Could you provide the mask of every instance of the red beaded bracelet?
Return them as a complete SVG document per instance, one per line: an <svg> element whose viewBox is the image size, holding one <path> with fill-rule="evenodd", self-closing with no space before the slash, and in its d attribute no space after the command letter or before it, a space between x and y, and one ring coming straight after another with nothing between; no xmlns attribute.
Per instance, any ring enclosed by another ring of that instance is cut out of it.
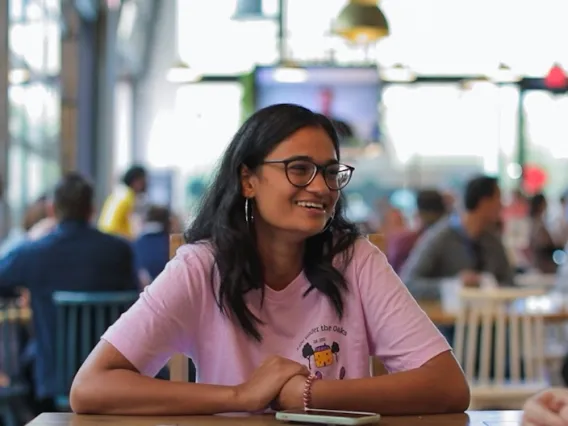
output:
<svg viewBox="0 0 568 426"><path fill-rule="evenodd" d="M312 396L312 387L313 383L317 380L317 376L313 375L309 375L306 379L304 387L303 398L304 410L306 410L310 408Z"/></svg>

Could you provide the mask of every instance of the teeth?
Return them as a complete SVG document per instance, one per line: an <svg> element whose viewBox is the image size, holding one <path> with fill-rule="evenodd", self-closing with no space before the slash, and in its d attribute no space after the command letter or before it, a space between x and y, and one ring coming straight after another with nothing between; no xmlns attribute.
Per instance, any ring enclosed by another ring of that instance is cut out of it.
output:
<svg viewBox="0 0 568 426"><path fill-rule="evenodd" d="M324 207L323 204L319 203L309 202L304 201L300 201L296 203L298 204L297 205L304 207L311 208L316 208L322 210L323 210Z"/></svg>

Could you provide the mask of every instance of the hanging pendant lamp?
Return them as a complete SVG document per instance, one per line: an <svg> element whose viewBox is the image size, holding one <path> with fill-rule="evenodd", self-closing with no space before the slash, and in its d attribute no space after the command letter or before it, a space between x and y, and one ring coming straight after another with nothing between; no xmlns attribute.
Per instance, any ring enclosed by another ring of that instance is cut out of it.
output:
<svg viewBox="0 0 568 426"><path fill-rule="evenodd" d="M389 35L389 27L385 16L377 5L377 0L350 0L349 4L342 10L336 19L333 28L334 32L352 42L367 43L374 42Z"/></svg>

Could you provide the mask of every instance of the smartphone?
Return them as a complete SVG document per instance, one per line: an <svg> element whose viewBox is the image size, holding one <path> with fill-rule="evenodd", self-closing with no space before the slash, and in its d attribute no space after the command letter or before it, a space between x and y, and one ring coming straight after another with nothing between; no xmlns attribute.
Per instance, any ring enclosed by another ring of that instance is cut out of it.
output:
<svg viewBox="0 0 568 426"><path fill-rule="evenodd" d="M376 413L362 412L315 409L309 409L305 410L289 410L281 411L276 413L276 419L282 421L308 423L328 424L337 425L362 425L378 423L380 419L380 415Z"/></svg>

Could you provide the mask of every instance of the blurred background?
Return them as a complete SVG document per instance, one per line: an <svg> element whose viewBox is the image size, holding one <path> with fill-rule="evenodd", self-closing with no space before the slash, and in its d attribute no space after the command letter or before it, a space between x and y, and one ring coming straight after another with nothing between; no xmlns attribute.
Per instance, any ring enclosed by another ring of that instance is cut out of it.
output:
<svg viewBox="0 0 568 426"><path fill-rule="evenodd" d="M145 164L150 173L148 197L154 202L166 204L184 217L190 214L219 156L243 120L255 110L272 103L296 102L327 114L346 126L350 137L345 138L344 159L358 169L347 191L352 219L378 226L385 203L397 207L406 219L413 218L415 189L434 186L449 193L457 193L472 174L485 173L498 176L505 200L515 188L530 194L545 191L551 206L556 206L568 183L568 138L566 80L564 66L568 66L568 30L562 18L568 11L568 3L561 0L382 0L379 5L384 21L357 22L357 13L341 15L349 2L345 0L0 0L0 175L3 179L5 212L1 217L4 233L22 220L27 206L52 187L63 171L77 170L95 181L99 207L121 174L133 163ZM370 1L353 1L360 6Z"/></svg>
<svg viewBox="0 0 568 426"><path fill-rule="evenodd" d="M568 262L568 76L568 2L564 0L200 0L0 0L0 317L0 350L0 422L14 426L40 412L68 409L69 382L105 327L95 332L64 315L97 304L118 312L127 308L168 263L170 234L180 233L190 219L215 170L218 159L241 124L256 110L275 103L293 102L331 117L340 135L342 160L356 169L346 190L349 217L367 234L380 234L379 246L423 308L451 341L460 295L447 290L447 277L463 280L469 259L442 252L434 262L426 235L454 225L441 217L458 215L499 238L464 249L464 253L490 261L475 270L492 273L497 281L520 286L521 312L530 319L537 313L562 333L552 339L555 367L547 371L547 383L568 383ZM105 239L84 224L91 223L105 233L126 237L132 245ZM76 348L79 338L91 333L94 339L66 357L63 347ZM85 295L85 292L131 290L131 295ZM526 287L547 291L543 298L527 298ZM117 250L125 254L118 267L106 261ZM136 271L134 281L124 278L125 269ZM101 324L111 325L115 317L103 317ZM24 281L21 265L32 275ZM81 298L58 293L82 292ZM421 294L420 278L429 281ZM523 337L529 350L533 337ZM99 266L104 263L113 266L103 272ZM28 398L22 409L15 403ZM463 211L464 198L472 204Z"/></svg>

